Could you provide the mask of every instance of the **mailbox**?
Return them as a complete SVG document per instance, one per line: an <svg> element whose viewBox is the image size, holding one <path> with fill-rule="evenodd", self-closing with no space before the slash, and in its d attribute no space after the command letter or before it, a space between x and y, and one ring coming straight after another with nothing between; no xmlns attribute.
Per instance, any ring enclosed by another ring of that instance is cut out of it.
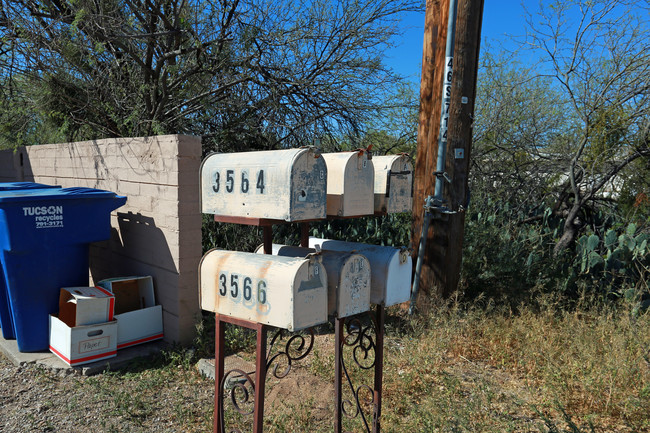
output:
<svg viewBox="0 0 650 433"><path fill-rule="evenodd" d="M325 218L326 205L327 168L324 160L316 150L311 148L234 153L221 153L209 155L203 162L201 168L201 205L203 213L227 216L272 219L295 221Z"/></svg>
<svg viewBox="0 0 650 433"><path fill-rule="evenodd" d="M327 273L328 289L328 316L347 317L368 311L370 307L370 297L371 273L370 264L367 258L360 254L347 252L323 251L319 255L322 259L322 263ZM273 244L272 254L289 257L305 257L316 252L315 249ZM263 244L256 249L257 254L263 254Z"/></svg>
<svg viewBox="0 0 650 433"><path fill-rule="evenodd" d="M373 163L369 153L364 150L351 152L327 153L322 155L326 163L328 172L327 183L327 215L338 216L358 216L374 214L374 174Z"/></svg>
<svg viewBox="0 0 650 433"><path fill-rule="evenodd" d="M211 250L203 256L199 266L200 305L202 309L258 323L266 324L291 331L299 330L327 322L327 276L319 257L298 258L219 250Z"/></svg>
<svg viewBox="0 0 650 433"><path fill-rule="evenodd" d="M318 244L323 251L349 251L362 254L369 260L371 271L371 287L370 302L374 304L383 304L389 306L408 301L410 297L412 266L412 260L406 248L399 248L323 239L310 237L308 246L315 248Z"/></svg>
<svg viewBox="0 0 650 433"><path fill-rule="evenodd" d="M373 164L375 173L374 184L374 209L375 213L391 213L410 212L412 209L412 198L413 170L412 165L407 155L403 154L399 155L373 156Z"/></svg>

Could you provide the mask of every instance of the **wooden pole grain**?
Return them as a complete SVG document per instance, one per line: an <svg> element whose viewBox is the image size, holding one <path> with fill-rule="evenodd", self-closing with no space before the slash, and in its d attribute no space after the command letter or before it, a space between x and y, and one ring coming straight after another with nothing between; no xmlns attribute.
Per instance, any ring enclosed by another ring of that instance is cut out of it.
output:
<svg viewBox="0 0 650 433"><path fill-rule="evenodd" d="M451 180L444 188L446 207L458 213L433 220L428 232L426 247L420 280L420 295L418 299L418 309L425 309L430 299L438 296L447 297L458 288L462 261L462 246L464 234L464 210L467 206L469 163L471 152L472 128L484 0L458 0L451 101L449 117L448 139L445 170ZM412 246L416 255L423 221L425 197L434 194L435 180L434 172L436 165L445 56L445 46L449 8L449 0L428 0L426 6L420 99L420 105L414 185Z"/></svg>

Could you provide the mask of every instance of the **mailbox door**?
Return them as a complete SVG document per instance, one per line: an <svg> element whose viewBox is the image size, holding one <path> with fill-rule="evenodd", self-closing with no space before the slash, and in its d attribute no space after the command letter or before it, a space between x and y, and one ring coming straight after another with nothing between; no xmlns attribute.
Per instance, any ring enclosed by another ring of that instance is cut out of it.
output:
<svg viewBox="0 0 650 433"><path fill-rule="evenodd" d="M370 310L371 271L370 264L367 258L360 254L353 254L349 252L337 251L324 251L318 255L322 260L323 267L327 273L328 289L328 316L346 317ZM288 257L305 257L309 254L314 253L315 249L301 247L272 244L272 254ZM263 244L256 249L257 254L263 254Z"/></svg>
<svg viewBox="0 0 650 433"><path fill-rule="evenodd" d="M338 317L346 317L358 314L370 310L371 269L370 264L367 258L360 254L346 254L339 273L338 286L335 308ZM329 254L324 251L324 264L328 270L328 278L329 274L330 265L326 258Z"/></svg>
<svg viewBox="0 0 650 433"><path fill-rule="evenodd" d="M397 158L393 161L389 177L389 183L387 213L412 212L412 199L413 171L411 163L406 156L402 155Z"/></svg>
<svg viewBox="0 0 650 433"><path fill-rule="evenodd" d="M325 162L321 155L314 152L302 152L296 156L291 168L290 182L291 184L290 221L296 221L314 219L321 219L326 217L327 182L327 167Z"/></svg>

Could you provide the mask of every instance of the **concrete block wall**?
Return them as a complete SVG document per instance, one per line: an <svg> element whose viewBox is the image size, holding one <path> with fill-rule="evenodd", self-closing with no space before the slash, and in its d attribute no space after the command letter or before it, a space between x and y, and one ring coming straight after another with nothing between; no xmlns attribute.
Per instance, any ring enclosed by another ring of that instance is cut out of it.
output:
<svg viewBox="0 0 650 433"><path fill-rule="evenodd" d="M153 137L110 139L72 143L40 145L0 152L0 181L30 181L67 187L80 186L109 190L128 197L127 203L112 213L112 235L110 240L90 245L90 282L110 277L136 275L153 275L157 302L162 305L165 337L168 342L191 343L195 333L195 324L200 314L198 298L198 266L202 251L199 175L201 155L201 138L179 135Z"/></svg>

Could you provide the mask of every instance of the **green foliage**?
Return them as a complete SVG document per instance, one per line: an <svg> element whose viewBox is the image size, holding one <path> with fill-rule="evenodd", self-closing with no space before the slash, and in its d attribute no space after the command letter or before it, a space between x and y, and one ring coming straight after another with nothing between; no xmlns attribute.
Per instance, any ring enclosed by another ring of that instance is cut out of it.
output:
<svg viewBox="0 0 650 433"><path fill-rule="evenodd" d="M316 237L366 243L378 245L383 245L399 247L409 245L410 241L412 218L410 214L391 214L386 216L372 217L367 217L355 219L337 219L320 222L312 224L311 235Z"/></svg>
<svg viewBox="0 0 650 433"><path fill-rule="evenodd" d="M554 288L558 274L562 272L558 261L552 259L552 240L558 236L560 221L551 218L550 212L545 212L539 222L529 225L519 223L526 216L525 212L512 207L508 202L500 202L488 196L473 195L472 203L467 213L466 219L462 275L464 283L465 296L471 299L481 296L509 300L513 304L517 304L536 290L548 291Z"/></svg>
<svg viewBox="0 0 650 433"><path fill-rule="evenodd" d="M634 222L630 224L608 229L605 233L593 233L589 235L585 235L578 239L576 251L577 255L576 262L580 263L580 269L577 275L579 279L576 283L588 287L593 291L610 297L621 298L631 301L639 301L642 295L649 292L647 285L650 275L650 250L648 246L650 239L650 232L639 230Z"/></svg>
<svg viewBox="0 0 650 433"><path fill-rule="evenodd" d="M18 0L3 3L0 22L0 81L26 82L26 88L9 83L28 114L31 127L45 125L67 140L177 133L202 136L205 149L224 151L301 146L317 137L338 134L357 136L394 103L386 103L403 79L384 64L383 54L401 30L398 24L404 12L422 10L421 0L389 0L350 2L312 1L277 0L222 2L171 0L163 2L137 2L66 0L58 2Z"/></svg>
<svg viewBox="0 0 650 433"><path fill-rule="evenodd" d="M470 299L482 296L509 301L512 306L530 298L532 294L539 292L556 292L570 299L576 299L586 294L597 299L614 301L621 299L634 302L637 310L646 308L645 301L650 295L648 284L650 277L650 227L646 225L640 226L634 223L617 223L611 218L578 239L574 250L566 252L559 257L554 256L552 248L561 234L563 220L553 217L550 208L536 218L528 218L528 213L511 207L508 203L498 202L490 197L475 198L466 218L466 226L463 265L463 276L465 295Z"/></svg>

